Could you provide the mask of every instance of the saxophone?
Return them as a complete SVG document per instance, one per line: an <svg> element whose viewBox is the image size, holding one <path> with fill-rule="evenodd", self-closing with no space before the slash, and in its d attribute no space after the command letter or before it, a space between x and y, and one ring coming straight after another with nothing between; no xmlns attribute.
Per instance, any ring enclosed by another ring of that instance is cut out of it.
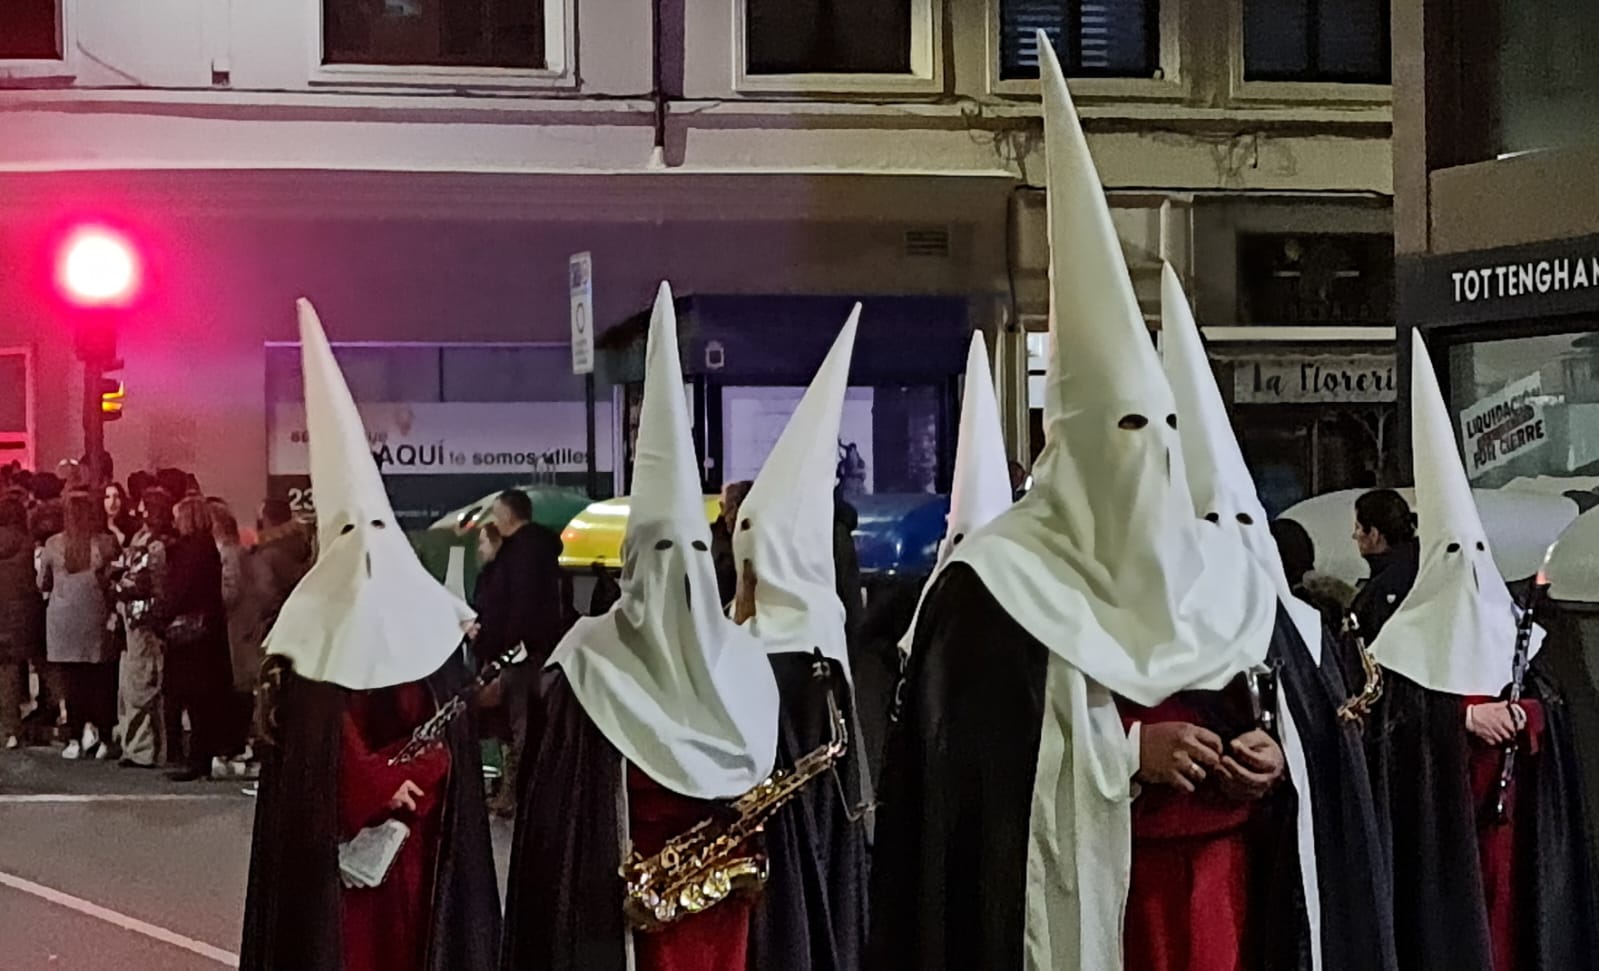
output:
<svg viewBox="0 0 1599 971"><path fill-rule="evenodd" d="M1343 633L1352 640L1360 657L1365 678L1365 684L1360 692L1346 701L1338 710L1338 718L1361 725L1383 693L1382 672L1360 631L1358 620L1352 610L1345 614Z"/></svg>
<svg viewBox="0 0 1599 971"><path fill-rule="evenodd" d="M832 692L827 693L832 730L832 740L801 757L790 771L779 770L727 806L727 814L702 821L670 841L657 853L647 858L634 851L619 870L626 885L623 907L626 918L636 930L656 931L688 916L703 912L730 897L758 892L769 876L766 855L746 847L778 810L814 780L833 770L848 748L847 725Z"/></svg>

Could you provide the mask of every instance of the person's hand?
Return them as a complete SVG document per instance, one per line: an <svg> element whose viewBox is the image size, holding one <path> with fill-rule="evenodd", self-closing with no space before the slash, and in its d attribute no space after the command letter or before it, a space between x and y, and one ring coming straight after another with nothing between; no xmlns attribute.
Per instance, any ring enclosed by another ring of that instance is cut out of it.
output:
<svg viewBox="0 0 1599 971"><path fill-rule="evenodd" d="M1233 740L1229 746L1230 751L1221 760L1216 772L1218 781L1224 794L1238 801L1252 801L1263 797L1281 778L1285 770L1285 756L1277 742L1263 730L1255 729Z"/></svg>
<svg viewBox="0 0 1599 971"><path fill-rule="evenodd" d="M470 623L466 630L466 637L470 640L475 641L481 632L481 624L475 621Z"/></svg>
<svg viewBox="0 0 1599 971"><path fill-rule="evenodd" d="M1467 707L1465 722L1467 730L1485 742L1495 746L1510 742L1526 724L1527 718L1524 709L1506 702L1486 703Z"/></svg>
<svg viewBox="0 0 1599 971"><path fill-rule="evenodd" d="M416 800L423 796L423 790L414 781L405 780L388 803L388 808L392 811L399 811L403 810L415 813L417 809Z"/></svg>
<svg viewBox="0 0 1599 971"><path fill-rule="evenodd" d="M1185 722L1143 724L1140 739L1140 768L1135 778L1144 783L1168 785L1186 792L1194 792L1197 784L1205 779L1210 771L1218 766L1222 753L1222 745L1219 737L1204 728Z"/></svg>

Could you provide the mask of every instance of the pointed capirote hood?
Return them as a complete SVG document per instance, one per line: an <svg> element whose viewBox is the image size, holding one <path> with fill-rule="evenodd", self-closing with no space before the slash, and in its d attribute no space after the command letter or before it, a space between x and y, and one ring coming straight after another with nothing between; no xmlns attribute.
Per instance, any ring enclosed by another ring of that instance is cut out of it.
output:
<svg viewBox="0 0 1599 971"><path fill-rule="evenodd" d="M1197 516L1236 536L1271 578L1284 605L1314 659L1320 659L1322 628L1319 611L1293 595L1263 506L1232 427L1191 309L1176 273L1171 264L1164 264L1162 286L1162 326L1165 369L1180 417L1178 428L1188 486Z"/></svg>
<svg viewBox="0 0 1599 971"><path fill-rule="evenodd" d="M303 298L298 304L311 482L316 498L319 554L314 565L287 599L266 641L267 652L289 658L299 676L356 690L371 690L424 679L434 673L458 646L474 613L423 568L393 513L358 412L313 306Z"/></svg>
<svg viewBox="0 0 1599 971"><path fill-rule="evenodd" d="M636 443L632 496L624 540L621 597L606 615L580 620L559 644L548 664L561 667L584 710L620 754L660 785L690 798L723 799L743 794L770 775L776 756L778 695L773 671L754 637L731 622L721 611L701 485L685 397L671 290L664 282L655 302L647 345L645 388Z"/></svg>
<svg viewBox="0 0 1599 971"><path fill-rule="evenodd" d="M1217 688L1264 657L1275 626L1277 589L1236 537L1195 519L1177 429L1179 415L1136 299L1109 208L1058 61L1047 41L1040 44L1048 179L1048 223L1051 248L1051 361L1046 400L1046 441L1029 494L956 549L953 560L969 564L1003 608L1046 647L1108 689L1139 704L1154 704L1187 688Z"/></svg>
<svg viewBox="0 0 1599 971"><path fill-rule="evenodd" d="M741 572L753 568L755 579L755 614L748 624L769 653L811 653L817 649L849 671L844 608L838 597L833 556L838 437L861 306L857 304L758 474L741 506L733 537L733 552Z"/></svg>
<svg viewBox="0 0 1599 971"><path fill-rule="evenodd" d="M923 587L923 597L957 546L1013 504L1013 494L993 378L983 334L973 333L968 355L946 533L939 545L934 571ZM910 652L920 612L920 607L899 644L902 653Z"/></svg>
<svg viewBox="0 0 1599 971"><path fill-rule="evenodd" d="M1519 611L1497 568L1456 445L1457 437L1421 334L1412 331L1411 424L1420 561L1415 585L1369 646L1379 663L1430 690L1459 695L1497 695L1511 679ZM1534 629L1533 652L1541 648L1542 631Z"/></svg>
<svg viewBox="0 0 1599 971"><path fill-rule="evenodd" d="M1545 579L1549 584L1548 596L1555 601L1590 604L1599 603L1599 509L1594 509L1579 516L1563 531L1548 551L1544 566Z"/></svg>

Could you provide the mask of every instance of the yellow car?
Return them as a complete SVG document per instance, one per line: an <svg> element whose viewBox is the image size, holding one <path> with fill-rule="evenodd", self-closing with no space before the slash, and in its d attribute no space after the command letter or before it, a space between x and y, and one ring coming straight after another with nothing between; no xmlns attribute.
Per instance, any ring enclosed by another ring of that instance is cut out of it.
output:
<svg viewBox="0 0 1599 971"><path fill-rule="evenodd" d="M570 520L561 534L563 547L559 565L570 571L587 571L596 565L619 572L623 564L621 549L629 513L629 499L623 497L593 503ZM713 522L721 513L721 497L713 495L704 499L707 522Z"/></svg>

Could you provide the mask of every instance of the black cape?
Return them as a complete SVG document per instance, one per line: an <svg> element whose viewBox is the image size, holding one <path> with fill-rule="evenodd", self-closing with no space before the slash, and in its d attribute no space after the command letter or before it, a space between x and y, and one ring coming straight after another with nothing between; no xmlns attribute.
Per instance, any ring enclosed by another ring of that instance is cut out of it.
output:
<svg viewBox="0 0 1599 971"><path fill-rule="evenodd" d="M865 822L855 812L866 801L859 782L864 755L857 739L851 738L846 756L836 765L836 773L813 781L775 815L765 830L770 871L767 887L756 906L751 933L750 968L796 971L851 971L862 966L867 933L867 897L869 866ZM798 758L827 743L833 736L826 693L832 691L851 733L856 722L850 683L837 663L813 654L787 653L770 656L781 698L777 768L790 769Z"/></svg>
<svg viewBox="0 0 1599 971"><path fill-rule="evenodd" d="M1037 756L1042 730L1049 651L1009 616L967 565L955 563L942 572L924 604L907 673L899 723L892 729L884 770L871 891L872 925L868 966L998 971L1023 967L1028 840ZM1290 787L1281 786L1265 816L1270 830L1259 833L1263 919L1262 966L1275 971L1309 967L1308 939L1294 836L1294 797ZM1294 630L1283 612L1278 613L1279 643ZM1323 867L1340 883L1336 853ZM1335 764L1336 755L1316 752L1316 763Z"/></svg>
<svg viewBox="0 0 1599 971"><path fill-rule="evenodd" d="M530 707L527 749L522 760L515 832L508 877L504 934L499 965L507 971L538 969L545 971L624 971L627 967L627 932L622 911L625 884L619 874L624 821L620 817L623 759L581 707L563 673L556 667L542 672L541 704Z"/></svg>
<svg viewBox="0 0 1599 971"><path fill-rule="evenodd" d="M1285 610L1280 609L1273 651L1279 662L1284 699L1298 729L1310 776L1321 922L1322 967L1331 971L1348 968L1388 971L1397 967L1389 863L1370 780L1360 725L1339 719L1337 711L1353 691L1345 686L1331 637L1324 632L1320 667L1313 661L1298 630Z"/></svg>
<svg viewBox="0 0 1599 971"><path fill-rule="evenodd" d="M276 742L263 752L251 854L240 967L260 971L340 968L342 963L341 886L338 871L338 784L342 721L348 690L332 684L307 680L287 671L276 696ZM493 967L500 926L500 906L480 765L481 759L473 717L466 713L452 722L447 735L452 761L441 824L427 962L430 971L471 971ZM444 700L468 680L458 654L427 681L436 699Z"/></svg>
<svg viewBox="0 0 1599 971"><path fill-rule="evenodd" d="M1392 861L1399 966L1407 971L1444 968L1454 971L1493 971L1491 944L1479 864L1477 822L1486 807L1475 805L1470 789L1469 748L1460 696L1431 691L1392 671L1384 671L1384 693L1374 713L1367 739L1373 788L1383 810ZM1532 812L1531 826L1518 828L1515 878L1521 931L1516 960L1516 971L1552 971L1595 966L1594 886L1584 834L1586 821L1569 720L1561 695L1542 671L1541 658L1533 660L1525 686L1525 697L1541 701L1547 722L1542 747L1535 758L1522 753L1517 766L1517 812Z"/></svg>
<svg viewBox="0 0 1599 971"><path fill-rule="evenodd" d="M501 967L509 971L623 971L627 966L627 930L622 913L621 842L626 822L620 815L624 760L582 708L561 670L544 671L542 717L536 734L530 726L530 755L524 763L508 887ZM830 779L821 779L805 794L788 803L767 826L766 847L771 875L753 911L749 954L751 969L855 969L865 933L864 888L866 869L864 841L839 819L842 804ZM820 690L809 679L811 658L794 654L806 677L787 679L801 688L801 695L784 695L777 766L791 766L794 751L809 751L830 735L825 718L810 720L811 707L789 701ZM791 668L786 658L773 660L779 670ZM830 666L830 680L843 677ZM847 704L847 688L838 695Z"/></svg>

